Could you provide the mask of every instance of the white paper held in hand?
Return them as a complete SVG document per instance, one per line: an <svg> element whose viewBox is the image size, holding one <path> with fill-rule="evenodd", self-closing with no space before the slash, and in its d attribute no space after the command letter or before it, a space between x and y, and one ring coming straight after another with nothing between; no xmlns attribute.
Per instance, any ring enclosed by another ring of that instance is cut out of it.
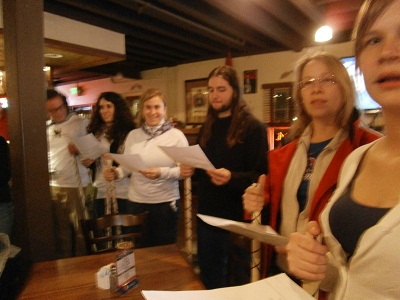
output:
<svg viewBox="0 0 400 300"><path fill-rule="evenodd" d="M175 161L184 165L193 166L191 167L207 170L211 169L215 169L215 168L204 153L198 144L186 147L159 146L163 151Z"/></svg>
<svg viewBox="0 0 400 300"><path fill-rule="evenodd" d="M112 158L112 159L118 162L123 169L130 171L136 171L141 170L149 168L148 167L144 162L140 154L117 154L109 153Z"/></svg>
<svg viewBox="0 0 400 300"><path fill-rule="evenodd" d="M251 223L239 222L227 219L220 218L201 214L196 215L205 222L211 225L245 236L249 238L258 240L261 242L269 244L275 246L279 246L284 245L288 242L288 238L280 235L274 230L270 226Z"/></svg>
<svg viewBox="0 0 400 300"><path fill-rule="evenodd" d="M108 152L108 148L104 145L99 142L92 133L91 133L84 136L73 138L72 137L72 141L78 149L78 150L83 158L89 158L94 160L101 156L103 154Z"/></svg>

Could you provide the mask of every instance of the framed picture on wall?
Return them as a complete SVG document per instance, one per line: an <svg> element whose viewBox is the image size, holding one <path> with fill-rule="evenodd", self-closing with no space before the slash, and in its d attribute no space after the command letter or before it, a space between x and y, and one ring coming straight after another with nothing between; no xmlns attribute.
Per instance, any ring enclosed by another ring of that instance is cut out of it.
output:
<svg viewBox="0 0 400 300"><path fill-rule="evenodd" d="M201 78L203 79L186 80L185 83L186 107L186 124L199 124L204 122L207 114L208 106L208 89L207 78Z"/></svg>
<svg viewBox="0 0 400 300"><path fill-rule="evenodd" d="M257 70L246 70L248 71L244 71L243 75L244 81L243 86L244 94L249 94L258 92L257 91Z"/></svg>
<svg viewBox="0 0 400 300"><path fill-rule="evenodd" d="M269 124L269 126L290 126L291 123L294 116L294 103L292 97L292 82L283 82L285 83L262 84L263 94L263 118L265 123Z"/></svg>
<svg viewBox="0 0 400 300"><path fill-rule="evenodd" d="M127 102L133 116L136 117L138 112L140 108L140 100L141 94L135 93L125 93L120 95L125 98L125 99Z"/></svg>
<svg viewBox="0 0 400 300"><path fill-rule="evenodd" d="M289 126L281 127L269 127L268 125L267 129L268 134L268 141L269 149L271 150L277 148L282 145L282 144L284 138L288 133L290 128Z"/></svg>

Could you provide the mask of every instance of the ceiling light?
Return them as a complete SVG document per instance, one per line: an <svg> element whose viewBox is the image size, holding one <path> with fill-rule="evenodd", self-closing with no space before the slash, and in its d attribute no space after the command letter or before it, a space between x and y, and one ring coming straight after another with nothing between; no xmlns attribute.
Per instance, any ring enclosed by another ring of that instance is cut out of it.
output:
<svg viewBox="0 0 400 300"><path fill-rule="evenodd" d="M62 58L63 56L63 55L55 53L47 53L43 55L47 58Z"/></svg>
<svg viewBox="0 0 400 300"><path fill-rule="evenodd" d="M322 26L316 31L315 36L315 41L318 42L325 42L330 40L331 38L332 40L333 32L333 31L331 27L327 26Z"/></svg>
<svg viewBox="0 0 400 300"><path fill-rule="evenodd" d="M0 99L0 107L4 109L8 108L8 102L7 98L3 97L1 98Z"/></svg>

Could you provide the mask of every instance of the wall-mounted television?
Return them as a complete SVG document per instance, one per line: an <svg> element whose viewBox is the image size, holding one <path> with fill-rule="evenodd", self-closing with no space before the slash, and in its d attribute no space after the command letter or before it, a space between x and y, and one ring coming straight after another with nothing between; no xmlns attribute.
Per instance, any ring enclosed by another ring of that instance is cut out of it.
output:
<svg viewBox="0 0 400 300"><path fill-rule="evenodd" d="M356 107L361 110L370 111L380 110L380 105L372 99L365 88L364 79L362 74L356 66L356 60L354 56L349 57L345 57L341 59L341 60L348 72L353 81L355 86L356 96Z"/></svg>

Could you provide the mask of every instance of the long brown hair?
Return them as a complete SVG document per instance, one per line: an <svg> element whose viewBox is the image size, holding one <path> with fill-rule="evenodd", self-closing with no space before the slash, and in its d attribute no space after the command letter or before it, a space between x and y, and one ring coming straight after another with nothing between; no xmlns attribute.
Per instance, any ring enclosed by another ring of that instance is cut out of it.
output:
<svg viewBox="0 0 400 300"><path fill-rule="evenodd" d="M226 65L218 67L211 71L208 77L208 81L213 77L221 77L226 80L233 90L233 95L231 101L232 121L228 130L227 141L228 146L232 147L237 144L243 143L243 135L249 123L248 120L254 118L247 105L243 99L242 100L237 72L231 67ZM202 147L205 147L212 134L212 125L218 118L218 114L210 105L208 108L206 119L203 125L202 132L199 142Z"/></svg>
<svg viewBox="0 0 400 300"><path fill-rule="evenodd" d="M102 93L98 96L94 110L89 124L87 129L89 133L92 133L96 136L105 133L107 138L119 147L124 143L125 138L129 132L135 128L134 119L128 104L124 98L119 94L111 91L107 91ZM103 99L114 104L114 118L113 123L111 127L105 130L105 123L100 114L99 102Z"/></svg>

